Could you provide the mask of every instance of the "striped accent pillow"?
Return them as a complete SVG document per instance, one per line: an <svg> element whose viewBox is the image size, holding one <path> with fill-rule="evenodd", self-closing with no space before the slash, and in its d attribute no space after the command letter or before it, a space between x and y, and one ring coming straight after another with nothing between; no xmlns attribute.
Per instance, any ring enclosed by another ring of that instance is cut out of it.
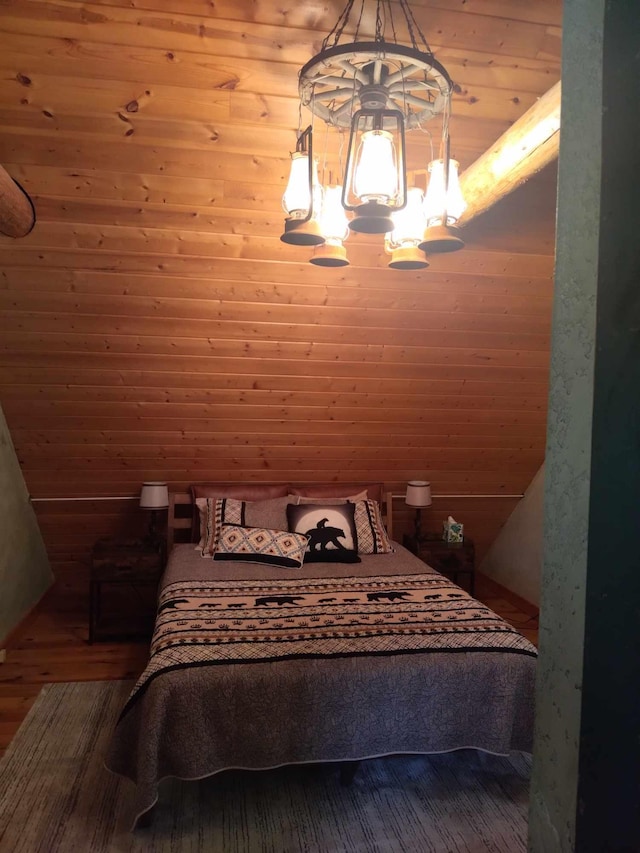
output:
<svg viewBox="0 0 640 853"><path fill-rule="evenodd" d="M223 524L217 547L213 556L213 560L224 560L254 562L284 568L301 568L309 540L304 535L287 531L247 527L231 524Z"/></svg>
<svg viewBox="0 0 640 853"><path fill-rule="evenodd" d="M377 501L368 499L355 502L355 520L358 544L358 553L365 554L380 554L393 553L394 549L389 538L383 522L380 507Z"/></svg>
<svg viewBox="0 0 640 853"><path fill-rule="evenodd" d="M210 557L214 555L218 544L223 524L228 523L244 525L245 521L245 502L230 498L197 498L196 502L200 515L200 540L197 547L203 557Z"/></svg>

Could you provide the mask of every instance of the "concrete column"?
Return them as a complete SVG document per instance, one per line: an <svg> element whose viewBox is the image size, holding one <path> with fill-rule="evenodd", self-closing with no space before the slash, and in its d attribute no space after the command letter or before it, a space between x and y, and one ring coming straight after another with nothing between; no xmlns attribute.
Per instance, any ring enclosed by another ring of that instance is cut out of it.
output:
<svg viewBox="0 0 640 853"><path fill-rule="evenodd" d="M530 850L539 853L570 851L585 853L638 853L640 849L640 466L640 11L636 0L564 0L562 122L560 149L556 280L545 492L545 539L542 580L539 678L537 688L536 734L530 810Z"/></svg>

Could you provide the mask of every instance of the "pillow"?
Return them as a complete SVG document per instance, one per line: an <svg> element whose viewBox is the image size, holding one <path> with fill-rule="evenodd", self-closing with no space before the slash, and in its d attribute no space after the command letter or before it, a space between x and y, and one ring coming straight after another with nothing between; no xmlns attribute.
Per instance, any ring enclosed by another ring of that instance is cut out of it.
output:
<svg viewBox="0 0 640 853"><path fill-rule="evenodd" d="M197 542L201 539L199 514L196 503L198 498L232 498L236 500L251 501L259 501L286 496L290 489L289 484L265 484L261 483L233 484L200 483L191 485L190 489L192 498L193 511L192 516L192 530L191 541Z"/></svg>
<svg viewBox="0 0 640 853"><path fill-rule="evenodd" d="M354 514L357 533L358 552L364 554L380 554L393 553L394 549L389 538L383 522L379 504L373 500L362 500L355 503L355 510Z"/></svg>
<svg viewBox="0 0 640 853"><path fill-rule="evenodd" d="M323 483L314 485L292 486L289 487L289 494L307 497L313 497L324 498L333 497L344 498L348 495L356 494L364 490L368 491L366 497L381 502L384 496L384 491L383 484L379 483L370 484L362 483L349 484L335 483Z"/></svg>
<svg viewBox="0 0 640 853"><path fill-rule="evenodd" d="M288 526L286 507L292 500L287 496L267 500L251 501L245 501L245 524L249 527L260 527L277 530L286 531Z"/></svg>
<svg viewBox="0 0 640 853"><path fill-rule="evenodd" d="M308 504L288 505L287 514L290 531L305 535L309 541L308 551L305 555L304 562L360 562L358 555L358 542L354 516L355 506L352 502L340 505Z"/></svg>
<svg viewBox="0 0 640 853"><path fill-rule="evenodd" d="M215 508L215 498L196 498L196 505L200 518L200 530L205 532L201 534L197 547L202 551L202 557L211 557L215 551L221 524L242 524L248 527L266 527L272 530L288 530L287 511L288 497L264 501L238 501L232 498L216 498L221 501L226 501L226 505ZM205 549L205 542L209 543Z"/></svg>
<svg viewBox="0 0 640 853"><path fill-rule="evenodd" d="M293 532L263 528L223 524L216 550L213 556L213 560L227 560L259 563L282 568L301 568L308 545L307 536Z"/></svg>
<svg viewBox="0 0 640 853"><path fill-rule="evenodd" d="M211 514L216 499L206 498L197 498L195 503L199 513L199 527L201 534L198 546L204 552L205 540L210 542L203 556L211 556L215 550L217 538L215 532L222 523L237 523L252 527L261 527L286 531L288 527L286 508L289 502L288 496L264 501L238 501L234 499L217 499L227 501L227 508L216 523ZM209 548L213 549L209 554Z"/></svg>
<svg viewBox="0 0 640 853"><path fill-rule="evenodd" d="M215 552L221 532L222 524L231 523L243 525L245 521L245 506L244 502L229 498L198 498L195 503L200 514L200 521L201 537L197 547L200 548L202 557L212 556Z"/></svg>

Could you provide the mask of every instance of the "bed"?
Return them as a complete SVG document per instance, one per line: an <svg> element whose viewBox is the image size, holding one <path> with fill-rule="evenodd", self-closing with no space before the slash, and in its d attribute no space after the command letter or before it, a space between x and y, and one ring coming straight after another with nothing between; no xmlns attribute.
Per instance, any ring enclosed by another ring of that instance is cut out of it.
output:
<svg viewBox="0 0 640 853"><path fill-rule="evenodd" d="M112 738L106 762L108 769L133 781L136 821L157 802L159 781L168 776L194 781L230 768L261 769L296 763L347 762L400 753L430 753L470 748L507 755L511 750L532 751L536 648L496 614L392 540L391 499L379 484L249 487L209 484L193 487L190 494L171 495L169 523L170 555L159 592L157 616L149 662L123 709ZM285 548L270 543L271 553L287 561L299 535L306 536L304 562L284 567L252 559L254 545L243 536L292 528L291 518L301 518L302 533L285 535ZM356 558L340 553L348 536L309 557L309 518L318 519L312 531L347 530L346 521L332 523L334 512L352 518ZM218 539L204 558L210 522ZM184 533L189 542L173 541Z"/></svg>

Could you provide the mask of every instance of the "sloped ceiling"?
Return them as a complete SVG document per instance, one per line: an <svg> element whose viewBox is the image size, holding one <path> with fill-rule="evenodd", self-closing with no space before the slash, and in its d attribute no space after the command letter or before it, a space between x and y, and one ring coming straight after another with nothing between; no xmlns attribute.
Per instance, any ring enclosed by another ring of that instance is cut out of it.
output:
<svg viewBox="0 0 640 853"><path fill-rule="evenodd" d="M297 71L318 49L342 7L335 3L178 0L105 0L101 2L10 0L0 6L0 161L34 198L38 220L32 234L18 241L0 237L0 397L28 486L34 497L134 495L144 479L167 479L173 488L204 480L381 480L400 491L409 477L428 477L437 495L522 493L543 460L554 241L555 171L549 168L467 227L465 251L433 258L427 271L399 272L388 269L381 239L358 234L349 240L350 268L324 270L308 265L309 251L280 243L283 218L280 202L298 122ZM431 47L457 83L451 128L453 151L464 169L560 78L560 2L434 0L414 5ZM37 504L52 558L76 562L96 537L132 523L131 503ZM436 499L431 524L450 512L461 515L483 549L513 507L513 500ZM410 155L423 169L430 156L427 134L411 141Z"/></svg>

